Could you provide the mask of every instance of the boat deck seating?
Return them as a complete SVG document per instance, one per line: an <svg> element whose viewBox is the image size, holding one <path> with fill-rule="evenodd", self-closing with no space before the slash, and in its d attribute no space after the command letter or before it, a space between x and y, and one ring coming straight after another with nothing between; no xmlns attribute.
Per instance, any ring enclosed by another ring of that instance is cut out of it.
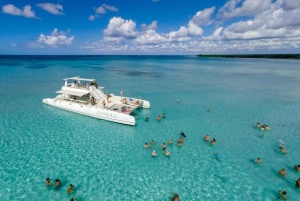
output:
<svg viewBox="0 0 300 201"><path fill-rule="evenodd" d="M122 104L116 104L107 109L109 110L117 112L126 114L130 114L132 111L136 109L136 107L126 105Z"/></svg>

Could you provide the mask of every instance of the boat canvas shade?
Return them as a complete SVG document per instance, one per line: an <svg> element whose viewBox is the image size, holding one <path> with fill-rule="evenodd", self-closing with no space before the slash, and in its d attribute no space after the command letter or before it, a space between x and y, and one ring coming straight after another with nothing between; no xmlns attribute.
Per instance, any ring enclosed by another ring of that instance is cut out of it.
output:
<svg viewBox="0 0 300 201"><path fill-rule="evenodd" d="M81 97L91 92L81 92L69 91L65 90L62 90L55 92L58 93L70 95Z"/></svg>

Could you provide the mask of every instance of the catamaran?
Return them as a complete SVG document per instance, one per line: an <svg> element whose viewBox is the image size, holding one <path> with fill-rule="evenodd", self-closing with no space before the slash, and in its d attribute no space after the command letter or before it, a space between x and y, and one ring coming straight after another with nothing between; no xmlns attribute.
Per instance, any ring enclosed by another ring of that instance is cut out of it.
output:
<svg viewBox="0 0 300 201"><path fill-rule="evenodd" d="M138 108L150 108L150 104L149 101L144 100L136 98L123 97L123 91L121 91L120 96L116 96L113 94L105 94L103 90L105 88L98 85L95 79L91 79L81 78L78 76L64 79L64 84L61 89L62 90L57 91L58 95L54 98L47 98L43 99L43 103L62 109L81 114L105 120L119 123L129 125L135 125L136 123L134 115L134 111Z"/></svg>

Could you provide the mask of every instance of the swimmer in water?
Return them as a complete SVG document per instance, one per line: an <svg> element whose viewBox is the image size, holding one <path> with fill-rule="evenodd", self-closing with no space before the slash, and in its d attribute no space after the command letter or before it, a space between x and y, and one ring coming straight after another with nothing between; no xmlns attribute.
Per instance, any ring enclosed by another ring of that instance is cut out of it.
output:
<svg viewBox="0 0 300 201"><path fill-rule="evenodd" d="M75 188L71 183L68 189L67 188L67 193L70 194L71 194L74 188Z"/></svg>
<svg viewBox="0 0 300 201"><path fill-rule="evenodd" d="M166 114L164 112L162 115L163 118L166 118Z"/></svg>
<svg viewBox="0 0 300 201"><path fill-rule="evenodd" d="M180 136L180 140L179 138L178 143L181 143L182 145L183 141L183 140Z"/></svg>
<svg viewBox="0 0 300 201"><path fill-rule="evenodd" d="M148 122L149 121L149 117L147 116L145 120L146 121Z"/></svg>
<svg viewBox="0 0 300 201"><path fill-rule="evenodd" d="M162 149L165 150L166 148L166 144L164 142L162 145Z"/></svg>
<svg viewBox="0 0 300 201"><path fill-rule="evenodd" d="M171 201L179 201L179 195L177 193L173 193L173 198L172 196Z"/></svg>
<svg viewBox="0 0 300 201"><path fill-rule="evenodd" d="M156 157L157 155L154 149L152 152L152 157Z"/></svg>
<svg viewBox="0 0 300 201"><path fill-rule="evenodd" d="M279 193L278 198L283 200L287 200L287 192L283 190L281 190L277 193Z"/></svg>
<svg viewBox="0 0 300 201"><path fill-rule="evenodd" d="M160 121L161 119L161 117L159 116L157 116L157 120Z"/></svg>
<svg viewBox="0 0 300 201"><path fill-rule="evenodd" d="M254 161L257 163L261 163L262 162L261 158L258 158Z"/></svg>
<svg viewBox="0 0 300 201"><path fill-rule="evenodd" d="M300 187L300 177L299 179L294 182L296 182L295 186L298 187Z"/></svg>
<svg viewBox="0 0 300 201"><path fill-rule="evenodd" d="M260 128L260 123L257 123L256 126L256 128Z"/></svg>
<svg viewBox="0 0 300 201"><path fill-rule="evenodd" d="M210 112L211 110L211 108L207 108L209 109L206 111Z"/></svg>
<svg viewBox="0 0 300 201"><path fill-rule="evenodd" d="M51 185L50 178L46 178L45 186L46 184L46 186L50 186Z"/></svg>
<svg viewBox="0 0 300 201"><path fill-rule="evenodd" d="M149 148L149 144L147 142L144 144L144 148Z"/></svg>
<svg viewBox="0 0 300 201"><path fill-rule="evenodd" d="M299 165L295 165L294 168L295 170L300 171L300 163Z"/></svg>
<svg viewBox="0 0 300 201"><path fill-rule="evenodd" d="M210 138L208 134L206 135L205 135L204 139L206 139L204 140L208 142Z"/></svg>
<svg viewBox="0 0 300 201"><path fill-rule="evenodd" d="M287 154L287 152L283 146L279 146L279 148L283 154Z"/></svg>
<svg viewBox="0 0 300 201"><path fill-rule="evenodd" d="M77 201L76 197L72 197L70 201Z"/></svg>
<svg viewBox="0 0 300 201"><path fill-rule="evenodd" d="M168 149L165 154L168 158L170 155L170 151Z"/></svg>
<svg viewBox="0 0 300 201"><path fill-rule="evenodd" d="M155 144L155 143L152 139L151 143L154 148Z"/></svg>
<svg viewBox="0 0 300 201"><path fill-rule="evenodd" d="M186 138L186 136L182 130L180 134L185 138Z"/></svg>
<svg viewBox="0 0 300 201"><path fill-rule="evenodd" d="M216 141L214 138L213 138L211 142L211 145L215 145Z"/></svg>
<svg viewBox="0 0 300 201"><path fill-rule="evenodd" d="M172 145L172 140L171 138L168 142L169 145Z"/></svg>
<svg viewBox="0 0 300 201"><path fill-rule="evenodd" d="M56 179L55 182L55 188L59 187L60 183L61 183L59 179Z"/></svg>
<svg viewBox="0 0 300 201"><path fill-rule="evenodd" d="M217 152L216 157L217 155L217 159L220 159L221 157L220 152Z"/></svg>
<svg viewBox="0 0 300 201"><path fill-rule="evenodd" d="M284 176L286 176L286 170L287 169L283 168L282 169L278 171L279 175Z"/></svg>

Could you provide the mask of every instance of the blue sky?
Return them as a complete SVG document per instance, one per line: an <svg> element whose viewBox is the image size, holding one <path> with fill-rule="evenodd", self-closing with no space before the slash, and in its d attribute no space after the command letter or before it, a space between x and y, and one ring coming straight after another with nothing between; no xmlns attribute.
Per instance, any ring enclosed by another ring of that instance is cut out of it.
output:
<svg viewBox="0 0 300 201"><path fill-rule="evenodd" d="M89 54L145 54L149 55L176 54L192 55L199 54L258 53L300 53L300 0L157 0L87 0L83 1L75 0L42 1L38 0L1 0L0 28L0 54Z"/></svg>

